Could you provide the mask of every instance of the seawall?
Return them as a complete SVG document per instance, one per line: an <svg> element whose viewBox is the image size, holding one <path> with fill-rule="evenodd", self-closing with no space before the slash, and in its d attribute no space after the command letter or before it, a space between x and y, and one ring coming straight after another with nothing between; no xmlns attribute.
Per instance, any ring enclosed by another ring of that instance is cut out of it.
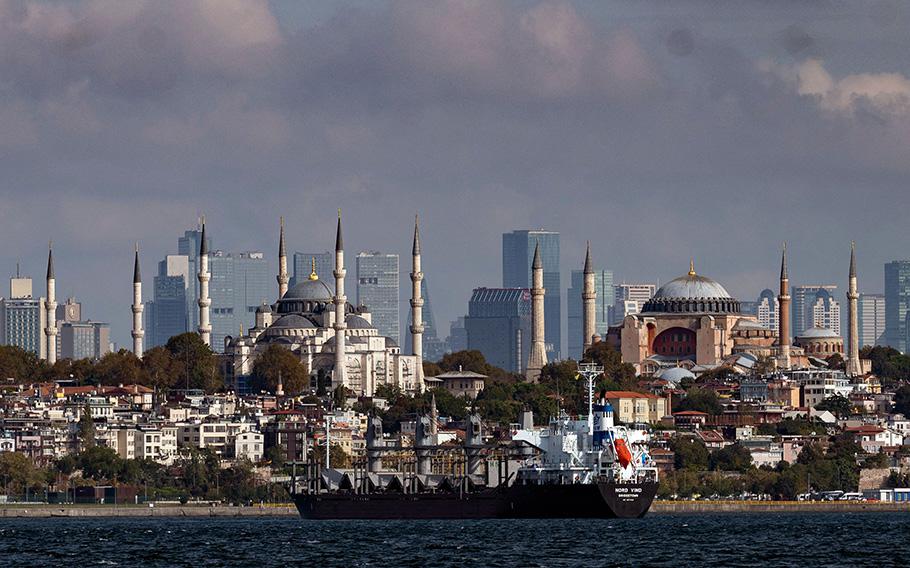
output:
<svg viewBox="0 0 910 568"><path fill-rule="evenodd" d="M298 516L296 509L292 504L242 507L228 506L157 506L153 507L133 505L116 506L112 505L57 505L35 504L11 504L0 506L0 518L98 517L277 517Z"/></svg>
<svg viewBox="0 0 910 568"><path fill-rule="evenodd" d="M711 514L734 513L796 513L839 512L848 513L871 512L910 512L910 503L865 502L859 501L655 501L650 508L650 513L663 514Z"/></svg>

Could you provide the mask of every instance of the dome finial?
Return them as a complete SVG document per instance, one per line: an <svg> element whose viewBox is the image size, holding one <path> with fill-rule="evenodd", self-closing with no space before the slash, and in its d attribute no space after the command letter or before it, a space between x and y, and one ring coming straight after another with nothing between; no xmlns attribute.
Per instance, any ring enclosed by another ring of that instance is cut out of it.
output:
<svg viewBox="0 0 910 568"><path fill-rule="evenodd" d="M319 279L318 275L316 271L316 263L315 256L313 256L312 259L312 266L311 273L309 276L309 280L314 281Z"/></svg>
<svg viewBox="0 0 910 568"><path fill-rule="evenodd" d="M696 276L696 272L694 266L694 258L693 258L691 259L690 260L690 268L688 274L690 276Z"/></svg>

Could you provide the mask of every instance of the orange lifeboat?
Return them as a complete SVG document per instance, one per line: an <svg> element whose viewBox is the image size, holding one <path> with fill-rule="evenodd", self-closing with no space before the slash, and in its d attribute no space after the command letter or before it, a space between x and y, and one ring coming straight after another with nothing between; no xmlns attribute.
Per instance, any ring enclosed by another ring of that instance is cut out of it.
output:
<svg viewBox="0 0 910 568"><path fill-rule="evenodd" d="M617 457L620 464L623 468L627 467L632 461L632 455L624 440L620 438L615 441L615 445Z"/></svg>

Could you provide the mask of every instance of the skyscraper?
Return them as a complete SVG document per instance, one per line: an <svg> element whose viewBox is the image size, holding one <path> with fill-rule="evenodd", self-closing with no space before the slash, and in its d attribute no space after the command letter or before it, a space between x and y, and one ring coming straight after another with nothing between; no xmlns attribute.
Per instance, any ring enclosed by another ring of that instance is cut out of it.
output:
<svg viewBox="0 0 910 568"><path fill-rule="evenodd" d="M791 287L792 303L793 335L798 336L807 330L817 327L831 330L840 336L840 305L836 298L837 285L804 285Z"/></svg>
<svg viewBox="0 0 910 568"><path fill-rule="evenodd" d="M629 284L625 283L614 285L615 297L614 303L610 318L611 325L615 325L621 323L626 316L640 312L643 305L656 293L656 285L648 283Z"/></svg>
<svg viewBox="0 0 910 568"><path fill-rule="evenodd" d="M907 313L910 306L910 260L897 260L885 264L884 270L885 284L885 340L886 344L903 352L907 351Z"/></svg>
<svg viewBox="0 0 910 568"><path fill-rule="evenodd" d="M545 341L548 360L554 361L561 358L561 289L560 266L560 236L558 232L547 231L542 230L516 230L502 235L502 267L504 288L530 288L532 284L532 272L531 268L535 247L539 242L541 259L543 266L543 287L545 291L544 303L545 325Z"/></svg>
<svg viewBox="0 0 910 568"><path fill-rule="evenodd" d="M481 351L488 363L512 372L520 373L525 371L524 364L528 359L531 347L531 295L529 289L519 288L475 288L468 305L468 314L464 319L464 326L467 337L467 349Z"/></svg>
<svg viewBox="0 0 910 568"><path fill-rule="evenodd" d="M42 360L46 355L46 349L47 343L45 339L46 313L44 302L44 298L32 298L32 278L22 277L18 275L10 280L10 297L0 300L0 344L17 346L34 353Z"/></svg>
<svg viewBox="0 0 910 568"><path fill-rule="evenodd" d="M399 274L399 256L395 254L388 254L373 251L359 253L356 258L357 303L367 307L372 315L372 322L381 335L400 343Z"/></svg>
<svg viewBox="0 0 910 568"><path fill-rule="evenodd" d="M886 301L884 294L860 294L858 301L858 310L860 347L881 345L885 344Z"/></svg>
<svg viewBox="0 0 910 568"><path fill-rule="evenodd" d="M756 315L760 324L767 329L779 332L779 303L777 298L773 291L769 289L765 289L760 294L756 303L755 311L754 315Z"/></svg>
<svg viewBox="0 0 910 568"><path fill-rule="evenodd" d="M305 281L313 271L313 261L315 258L315 267L316 273L322 281L331 287L332 283L332 274L334 262L334 253L327 251L319 253L295 252L293 255L293 275L291 279L290 286L294 286L297 282Z"/></svg>
<svg viewBox="0 0 910 568"><path fill-rule="evenodd" d="M209 269L212 276L209 293L211 300L212 349L218 352L223 352L225 336L235 336L242 325L244 330L255 325L255 310L265 302L271 302L277 296L268 264L262 252L254 251L230 253L217 250L210 253Z"/></svg>
<svg viewBox="0 0 910 568"><path fill-rule="evenodd" d="M582 296L584 276L583 270L573 270L570 275L570 286L567 292L567 328L568 356L580 360L582 353L583 328L583 305ZM613 281L613 272L609 270L595 270L594 274L596 295L595 306L595 332L603 338L605 337L610 323L609 316L615 296Z"/></svg>
<svg viewBox="0 0 910 568"><path fill-rule="evenodd" d="M184 255L167 255L158 265L158 273L153 279L153 300L147 303L145 313L145 327L147 331L147 344L149 348L166 344L169 338L193 329L190 314L193 310L188 310L189 303L187 298L195 278L191 279L188 257Z"/></svg>
<svg viewBox="0 0 910 568"><path fill-rule="evenodd" d="M99 359L110 352L110 325L102 322L67 321L62 323L60 333L61 357L75 360L80 359Z"/></svg>

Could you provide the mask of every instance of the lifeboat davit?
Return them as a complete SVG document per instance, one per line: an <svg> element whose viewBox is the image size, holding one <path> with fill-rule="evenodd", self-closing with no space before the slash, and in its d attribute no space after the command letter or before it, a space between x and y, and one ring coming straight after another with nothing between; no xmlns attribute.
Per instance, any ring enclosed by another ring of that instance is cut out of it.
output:
<svg viewBox="0 0 910 568"><path fill-rule="evenodd" d="M615 445L617 458L621 466L625 468L631 463L632 459L632 455L624 440L620 438L615 441Z"/></svg>

